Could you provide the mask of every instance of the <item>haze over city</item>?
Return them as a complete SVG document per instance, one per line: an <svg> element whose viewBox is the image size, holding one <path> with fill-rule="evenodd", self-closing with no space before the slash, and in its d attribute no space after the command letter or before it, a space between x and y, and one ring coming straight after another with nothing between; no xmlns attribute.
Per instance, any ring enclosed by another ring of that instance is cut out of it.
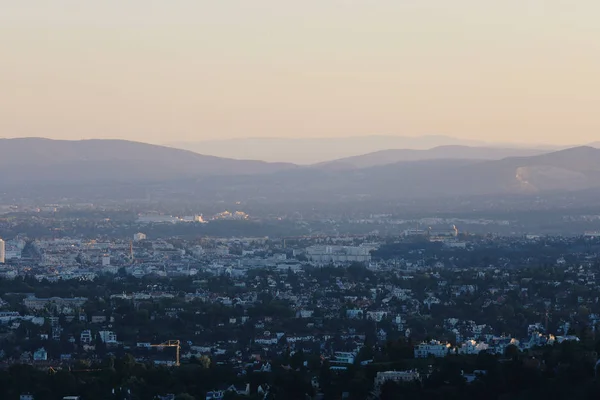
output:
<svg viewBox="0 0 600 400"><path fill-rule="evenodd" d="M165 1L145 0L87 2L59 0L53 1L5 1L0 4L0 137L45 137L58 139L117 138L160 144L230 138L268 137L285 138L385 135L416 136L439 134L481 142L568 145L587 144L600 139L600 123L596 108L600 101L600 24L600 3L593 0L566 1L560 0L483 2L478 0L370 1Z"/></svg>
<svg viewBox="0 0 600 400"><path fill-rule="evenodd" d="M600 0L531 0L0 0L0 400L600 400L600 74Z"/></svg>

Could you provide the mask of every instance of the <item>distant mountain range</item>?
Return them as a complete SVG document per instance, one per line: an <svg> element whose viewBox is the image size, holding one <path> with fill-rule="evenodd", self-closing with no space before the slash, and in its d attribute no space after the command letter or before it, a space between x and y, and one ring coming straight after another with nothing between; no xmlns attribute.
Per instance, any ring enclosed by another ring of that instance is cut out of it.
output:
<svg viewBox="0 0 600 400"><path fill-rule="evenodd" d="M249 196L255 193L280 201L299 200L309 201L313 199L336 201L347 199L364 200L389 200L406 198L463 197L482 195L508 195L540 193L554 191L576 191L600 187L600 150L589 147L579 147L551 153L533 156L507 158L500 160L485 161L460 159L452 160L443 159L399 162L399 163L354 169L305 168L279 173L269 176L252 176L242 182L234 177L228 185L238 197Z"/></svg>
<svg viewBox="0 0 600 400"><path fill-rule="evenodd" d="M117 140L60 141L34 138L24 139L0 139L0 184L26 188L31 193L53 184L70 185L75 188L98 184L106 186L108 199L122 184L151 185L162 193L173 193L173 187L190 198L204 201L258 199L275 202L360 200L365 199L395 200L404 198L463 197L482 195L512 195L564 191L575 191L600 188L600 149L587 146L540 154L538 150L451 146L438 147L430 150L392 150L308 166L299 166L288 163L272 163L221 158L160 146Z"/></svg>
<svg viewBox="0 0 600 400"><path fill-rule="evenodd" d="M225 185L229 190L228 195L238 198L248 198L256 196L274 201L308 201L381 200L458 197L485 195L495 195L499 196L564 191L576 191L600 187L600 150L589 147L580 147L541 155L507 158L500 160L485 161L458 159L454 160L440 159L434 160L408 161L364 168L338 169L313 167L296 169L268 175L255 175L241 179L232 175L217 182L209 180L202 181L203 190L216 191Z"/></svg>
<svg viewBox="0 0 600 400"><path fill-rule="evenodd" d="M485 142L459 139L440 135L434 135L415 137L375 135L371 136L332 138L298 138L294 139L274 138L252 138L190 142L178 142L165 144L172 147L184 149L203 154L236 159L252 159L273 162L287 162L304 165L313 164L390 149L410 149L423 150L441 146L459 145L464 146L485 146Z"/></svg>
<svg viewBox="0 0 600 400"><path fill-rule="evenodd" d="M161 181L170 179L193 178L210 175L242 175L273 172L296 167L291 164L256 161L234 160L202 155L193 152L148 144L121 140L92 140L70 141L35 138L23 138L21 139L0 139L0 170L5 171L0 177L0 182L6 183L63 182L67 183L96 182Z"/></svg>
<svg viewBox="0 0 600 400"><path fill-rule="evenodd" d="M549 152L547 150L533 149L504 148L484 147L473 147L455 145L451 146L441 146L426 150L396 149L384 150L358 156L349 157L318 164L319 167L325 167L338 169L359 168L364 168L410 161L419 161L440 159L489 160L497 160L509 157L538 155Z"/></svg>

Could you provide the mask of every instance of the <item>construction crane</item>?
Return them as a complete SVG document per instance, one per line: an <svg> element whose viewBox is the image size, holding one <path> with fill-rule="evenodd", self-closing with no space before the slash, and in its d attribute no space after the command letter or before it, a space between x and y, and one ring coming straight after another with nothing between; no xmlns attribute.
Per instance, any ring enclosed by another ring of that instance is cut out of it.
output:
<svg viewBox="0 0 600 400"><path fill-rule="evenodd" d="M69 372L97 372L105 370L103 369L72 369L70 366L68 369ZM57 367L55 368L51 366L49 368L49 374L53 375L55 374L62 369L61 367Z"/></svg>
<svg viewBox="0 0 600 400"><path fill-rule="evenodd" d="M176 361L175 366L180 366L180 341L178 340L169 340L165 342L160 344L152 344L149 346L154 347L162 348L169 347L175 347L176 349Z"/></svg>

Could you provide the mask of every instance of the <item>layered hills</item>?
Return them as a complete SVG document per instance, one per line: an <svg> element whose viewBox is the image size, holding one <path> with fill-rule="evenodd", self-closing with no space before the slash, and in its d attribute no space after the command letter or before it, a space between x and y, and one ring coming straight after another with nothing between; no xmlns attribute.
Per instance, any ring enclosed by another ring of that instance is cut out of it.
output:
<svg viewBox="0 0 600 400"><path fill-rule="evenodd" d="M221 158L167 147L119 140L98 140L64 141L35 138L21 139L0 139L0 183L36 189L36 184L91 185L96 184L149 183L168 186L174 181L209 199L214 194L220 198L245 199L259 196L267 201L331 201L356 198L387 199L441 197L449 196L506 195L585 190L600 187L600 149L588 146L544 153L540 150L455 146L444 146L426 150L391 150L306 166L291 164Z"/></svg>
<svg viewBox="0 0 600 400"><path fill-rule="evenodd" d="M11 173L1 175L0 181L19 183L50 182L73 183L86 183L98 181L108 182L115 181L161 181L170 179L195 178L200 176L245 175L278 171L293 168L293 164L277 163L249 160L235 160L203 155L189 151L137 142L118 140L82 140L78 141L54 140L39 138L24 138L20 139L0 139L0 168Z"/></svg>

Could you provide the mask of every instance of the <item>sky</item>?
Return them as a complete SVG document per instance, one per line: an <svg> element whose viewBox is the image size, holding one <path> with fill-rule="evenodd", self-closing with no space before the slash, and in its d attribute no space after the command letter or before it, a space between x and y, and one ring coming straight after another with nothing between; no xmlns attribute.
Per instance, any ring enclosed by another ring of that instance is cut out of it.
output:
<svg viewBox="0 0 600 400"><path fill-rule="evenodd" d="M578 144L600 140L600 0L302 0L104 0L100 1L62 0L0 0L0 137L40 136L59 139L118 138L156 143L251 137L338 137L376 134L410 136L437 134L494 142Z"/></svg>

